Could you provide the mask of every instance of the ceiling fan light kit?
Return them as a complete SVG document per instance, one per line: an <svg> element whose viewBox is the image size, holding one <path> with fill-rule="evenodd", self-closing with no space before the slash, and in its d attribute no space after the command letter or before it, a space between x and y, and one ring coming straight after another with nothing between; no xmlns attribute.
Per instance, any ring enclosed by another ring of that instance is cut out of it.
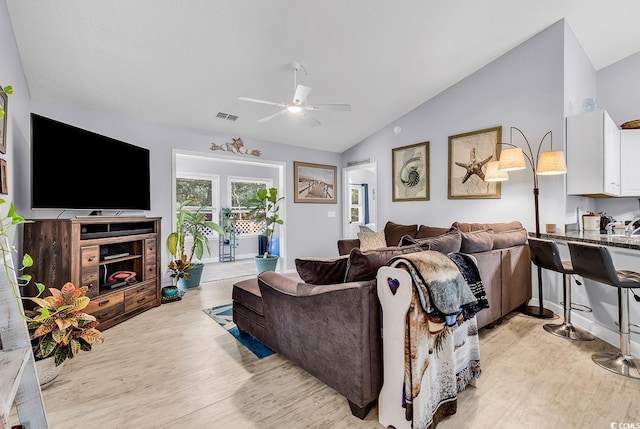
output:
<svg viewBox="0 0 640 429"><path fill-rule="evenodd" d="M246 97L239 97L238 100L281 107L284 108L280 111L257 120L257 122L265 122L283 114L289 113L298 116L304 117L310 126L317 126L322 124L318 120L305 112L326 110L339 111L350 111L352 107L348 104L321 104L307 105L307 96L311 91L311 87L297 83L297 71L302 68L306 74L306 69L299 63L295 62L291 64L293 72L294 90L292 101L288 103L281 103Z"/></svg>

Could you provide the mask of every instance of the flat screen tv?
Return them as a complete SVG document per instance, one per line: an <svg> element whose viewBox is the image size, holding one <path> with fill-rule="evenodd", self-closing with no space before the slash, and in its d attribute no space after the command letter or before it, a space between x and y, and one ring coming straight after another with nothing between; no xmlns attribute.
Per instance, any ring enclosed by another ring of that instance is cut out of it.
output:
<svg viewBox="0 0 640 429"><path fill-rule="evenodd" d="M33 209L142 211L150 209L150 175L149 150L45 117L31 113L31 200Z"/></svg>

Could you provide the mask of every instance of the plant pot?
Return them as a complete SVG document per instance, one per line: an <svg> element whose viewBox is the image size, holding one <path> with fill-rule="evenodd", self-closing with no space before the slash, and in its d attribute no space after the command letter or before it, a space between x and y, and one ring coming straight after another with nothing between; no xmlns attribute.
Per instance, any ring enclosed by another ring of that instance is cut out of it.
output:
<svg viewBox="0 0 640 429"><path fill-rule="evenodd" d="M254 258L256 263L258 274L265 271L275 271L278 262L279 256L268 256L266 259L262 256L255 256Z"/></svg>
<svg viewBox="0 0 640 429"><path fill-rule="evenodd" d="M177 280L177 285L180 290L187 290L199 288L204 268L204 263L192 263L191 267L185 271L189 274L187 279L181 278Z"/></svg>
<svg viewBox="0 0 640 429"><path fill-rule="evenodd" d="M35 364L39 382L41 389L49 387L58 376L63 368L64 362L58 366L55 366L55 360L52 356L47 358L38 360L35 361Z"/></svg>

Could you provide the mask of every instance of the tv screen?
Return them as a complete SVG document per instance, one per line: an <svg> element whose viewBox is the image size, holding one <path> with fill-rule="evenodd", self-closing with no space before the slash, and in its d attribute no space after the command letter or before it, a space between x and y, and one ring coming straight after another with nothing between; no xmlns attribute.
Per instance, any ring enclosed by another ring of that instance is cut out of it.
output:
<svg viewBox="0 0 640 429"><path fill-rule="evenodd" d="M31 118L31 192L33 209L94 210L138 211L143 210L150 210L150 177L149 150L32 113Z"/></svg>

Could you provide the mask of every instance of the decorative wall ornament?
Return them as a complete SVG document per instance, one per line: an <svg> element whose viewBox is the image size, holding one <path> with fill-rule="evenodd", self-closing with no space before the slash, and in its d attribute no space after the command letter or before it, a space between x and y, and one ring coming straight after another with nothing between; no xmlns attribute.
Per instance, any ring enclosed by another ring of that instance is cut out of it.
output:
<svg viewBox="0 0 640 429"><path fill-rule="evenodd" d="M218 150L226 151L238 154L244 154L256 156L260 156L261 154L260 150L254 149L248 149L244 147L244 143L241 138L233 138L231 143L228 142L224 144L218 145L212 142L210 149L213 151Z"/></svg>
<svg viewBox="0 0 640 429"><path fill-rule="evenodd" d="M429 200L429 141L392 149L392 201L424 201Z"/></svg>
<svg viewBox="0 0 640 429"><path fill-rule="evenodd" d="M501 187L500 182L485 182L484 177L487 162L498 160L500 152L501 131L502 126L449 136L449 164L448 199L501 198Z"/></svg>

